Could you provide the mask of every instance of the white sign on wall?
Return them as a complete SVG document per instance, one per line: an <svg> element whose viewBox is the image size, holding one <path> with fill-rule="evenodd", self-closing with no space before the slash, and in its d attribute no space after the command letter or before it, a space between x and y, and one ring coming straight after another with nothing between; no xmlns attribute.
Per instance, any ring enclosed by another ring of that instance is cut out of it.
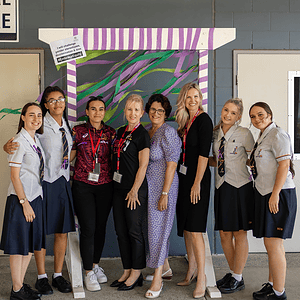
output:
<svg viewBox="0 0 300 300"><path fill-rule="evenodd" d="M70 61L80 58L85 57L86 55L81 36L80 35L76 35L68 38L56 41L51 42L50 45L51 51L56 65Z"/></svg>
<svg viewBox="0 0 300 300"><path fill-rule="evenodd" d="M18 42L19 40L19 10L18 8L19 0L0 0L0 42Z"/></svg>

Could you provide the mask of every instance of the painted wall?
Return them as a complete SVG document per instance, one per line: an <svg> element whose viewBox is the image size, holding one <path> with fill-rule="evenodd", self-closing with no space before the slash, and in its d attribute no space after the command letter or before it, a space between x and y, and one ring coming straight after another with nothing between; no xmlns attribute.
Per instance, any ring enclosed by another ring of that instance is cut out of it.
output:
<svg viewBox="0 0 300 300"><path fill-rule="evenodd" d="M42 27L221 27L226 28L233 27L237 28L237 36L236 40L211 53L210 60L209 113L214 121L218 121L222 106L226 100L232 97L232 49L300 49L300 1L296 0L154 0L148 1L126 0L28 0L25 2L20 0L20 43L0 43L0 48L45 48L45 86L65 74L65 68L57 72L48 46L37 39L37 28ZM213 206L211 204L208 223L208 230L213 253L222 253L218 233L214 233ZM108 256L117 254L117 245L112 224L110 219L104 255ZM184 254L184 246L183 239L177 238L173 227L171 243L171 254Z"/></svg>

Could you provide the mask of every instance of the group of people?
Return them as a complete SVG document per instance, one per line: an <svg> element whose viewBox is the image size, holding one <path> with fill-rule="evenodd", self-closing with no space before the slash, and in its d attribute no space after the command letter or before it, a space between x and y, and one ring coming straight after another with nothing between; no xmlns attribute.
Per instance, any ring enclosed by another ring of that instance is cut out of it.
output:
<svg viewBox="0 0 300 300"><path fill-rule="evenodd" d="M252 125L261 131L256 144L249 129L239 126L243 111L243 105L240 99L229 99L223 107L219 124L213 128L213 123L202 107L202 92L196 83L188 83L182 87L177 100L176 120L178 124L177 131L165 122L171 112L172 108L168 98L161 94L152 94L145 106L141 95L131 94L127 99L123 113L128 123L116 131L103 122L106 110L105 102L100 97L91 97L86 106L87 122L71 128L66 117L66 106L64 92L59 87L47 87L43 95L41 105L30 103L23 106L17 136L5 145L11 170L11 182L8 193L0 249L9 254L13 286L10 299L40 299L41 295L53 293L45 271L45 235L54 233L54 272L51 285L63 293L71 291L70 283L62 277L62 268L66 247L66 233L75 230L74 213L77 215L80 227L80 251L85 272L84 281L86 288L91 291L101 290L100 283L107 283L107 278L99 263L104 245L107 220L112 207L115 227L123 268L123 274L109 285L123 292L144 284L141 270L147 266L155 269L153 274L147 275L145 279L151 281L151 285L145 294L145 298L158 298L163 288L163 279L171 279L173 274L168 261L169 239L176 212L178 235L184 237L189 262L186 278L177 284L184 287L197 278L193 298L204 297L206 287L205 266L205 247L202 235L206 230L210 193L211 175L209 166L216 167L215 190L215 229L220 231L222 247L231 271L216 283L222 293L232 293L246 288L242 275L248 254L247 230L253 230L254 237L263 238L269 258L269 280L261 290L253 293L254 299L286 299L284 287L286 270L283 240L292 236L296 212L296 196L294 184L291 143L287 133L275 125L270 107L264 101L253 104L249 112ZM27 266L34 251L38 272L36 291L23 282ZM151 127L148 132L140 122L145 110L149 116ZM70 185L70 162L76 157L72 189ZM212 142L213 156L209 156Z"/></svg>

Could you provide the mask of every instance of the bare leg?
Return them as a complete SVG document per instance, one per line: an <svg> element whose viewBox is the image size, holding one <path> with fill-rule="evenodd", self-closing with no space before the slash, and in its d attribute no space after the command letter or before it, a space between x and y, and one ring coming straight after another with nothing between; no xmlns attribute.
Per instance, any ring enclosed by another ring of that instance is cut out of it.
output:
<svg viewBox="0 0 300 300"><path fill-rule="evenodd" d="M59 233L61 234L56 233L55 235L54 244L54 267L55 273L60 273L62 272L65 255L67 244L67 234L65 233Z"/></svg>
<svg viewBox="0 0 300 300"><path fill-rule="evenodd" d="M186 277L183 281L178 283L177 285L188 285L193 277L194 277L194 274L197 269L197 265L194 253L192 239L189 231L184 231L185 244L186 246L187 254L189 263L188 264L188 270L186 276Z"/></svg>
<svg viewBox="0 0 300 300"><path fill-rule="evenodd" d="M273 286L275 290L281 292L284 290L286 273L286 263L285 252L283 244L283 240L279 238L264 238L264 243L268 254L270 270L272 275L271 276L273 280Z"/></svg>
<svg viewBox="0 0 300 300"><path fill-rule="evenodd" d="M41 249L41 251L34 251L34 254L37 268L38 272L38 275L41 275L46 273L45 268L45 261L46 249Z"/></svg>
<svg viewBox="0 0 300 300"><path fill-rule="evenodd" d="M241 231L237 231L233 232L233 233L235 240L235 249L234 262L234 266L232 270L237 274L242 274L244 268L248 257L248 245L247 232L243 230L239 230Z"/></svg>
<svg viewBox="0 0 300 300"><path fill-rule="evenodd" d="M130 276L131 270L132 269L125 269L122 276L118 279L119 282L126 281L129 276Z"/></svg>
<svg viewBox="0 0 300 300"><path fill-rule="evenodd" d="M137 280L141 273L141 270L139 270L131 269L130 274L130 275L125 282L126 285L129 286L130 286Z"/></svg>
<svg viewBox="0 0 300 300"><path fill-rule="evenodd" d="M205 245L202 233L200 232L190 232L189 234L191 238L192 242L194 255L197 265L198 270L196 287L193 293L193 297L195 298L199 298L205 294L206 285L205 280Z"/></svg>
<svg viewBox="0 0 300 300"><path fill-rule="evenodd" d="M223 251L229 266L230 270L234 271L235 253L235 246L233 238L233 232L225 232L221 230L219 231L220 235L221 241Z"/></svg>
<svg viewBox="0 0 300 300"><path fill-rule="evenodd" d="M162 265L155 269L153 281L152 282L150 288L151 291L159 291L161 287L162 283L162 276L163 266L165 265ZM152 294L148 292L147 291L146 296L152 296Z"/></svg>
<svg viewBox="0 0 300 300"><path fill-rule="evenodd" d="M23 282L26 271L32 255L30 252L27 256L17 255L10 255L10 266L12 279L13 285L13 290L17 291L21 289L23 285Z"/></svg>

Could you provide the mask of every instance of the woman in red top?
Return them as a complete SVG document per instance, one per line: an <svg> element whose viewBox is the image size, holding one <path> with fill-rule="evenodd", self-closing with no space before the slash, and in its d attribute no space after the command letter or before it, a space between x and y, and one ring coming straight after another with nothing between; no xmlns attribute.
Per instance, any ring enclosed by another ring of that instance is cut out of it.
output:
<svg viewBox="0 0 300 300"><path fill-rule="evenodd" d="M103 123L106 109L105 104L101 97L91 97L86 106L86 114L89 119L87 123L76 126L73 129L74 142L72 150L71 157L76 155L76 160L74 174L74 179L72 188L74 203L74 207L80 226L80 250L84 268L86 272L84 280L87 289L91 291L97 291L101 289L99 283L107 282L107 278L104 273L103 269L98 266L99 261L101 257L105 239L106 224L112 205L112 194L113 190L111 162L111 144L115 136L115 130Z"/></svg>

